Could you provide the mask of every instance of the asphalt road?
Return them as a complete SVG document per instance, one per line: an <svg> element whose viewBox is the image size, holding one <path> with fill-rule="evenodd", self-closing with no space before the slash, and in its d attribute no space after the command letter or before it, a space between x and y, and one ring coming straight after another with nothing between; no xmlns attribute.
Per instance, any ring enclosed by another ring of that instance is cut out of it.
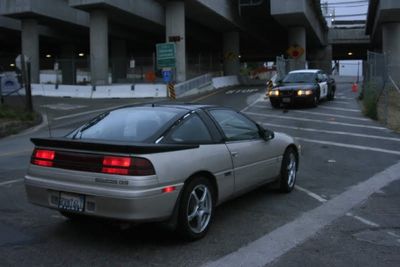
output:
<svg viewBox="0 0 400 267"><path fill-rule="evenodd" d="M400 266L400 181L400 168L397 164L400 159L400 136L363 116L349 84L339 84L336 101L322 103L316 108L272 109L268 101L264 99L264 89L255 87L228 88L215 92L182 99L188 101L229 106L242 111L267 128L297 137L302 145L303 151L296 189L291 194L283 195L270 188L261 188L218 207L214 223L208 235L202 240L191 243L184 242L158 225L148 224L130 227L90 220L78 223L67 220L57 212L34 206L27 202L22 181L28 164L32 147L28 138L35 136L49 136L49 130L47 126L36 131L6 138L0 140L0 266L203 266L371 266ZM84 100L36 98L35 105L48 116L52 136L64 135L84 121L106 109L147 100L116 99L91 101Z"/></svg>

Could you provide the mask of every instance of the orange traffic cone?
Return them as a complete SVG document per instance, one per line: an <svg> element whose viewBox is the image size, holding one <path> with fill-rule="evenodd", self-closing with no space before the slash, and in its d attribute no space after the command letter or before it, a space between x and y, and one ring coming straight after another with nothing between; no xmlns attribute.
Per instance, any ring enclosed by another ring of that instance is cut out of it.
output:
<svg viewBox="0 0 400 267"><path fill-rule="evenodd" d="M352 92L357 92L358 90L358 84L357 83L353 83L352 86Z"/></svg>

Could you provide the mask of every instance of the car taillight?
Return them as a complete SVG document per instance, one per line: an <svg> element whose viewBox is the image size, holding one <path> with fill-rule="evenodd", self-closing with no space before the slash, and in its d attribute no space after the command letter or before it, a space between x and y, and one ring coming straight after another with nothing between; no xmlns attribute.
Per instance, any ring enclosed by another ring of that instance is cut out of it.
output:
<svg viewBox="0 0 400 267"><path fill-rule="evenodd" d="M53 165L53 161L55 158L55 151L51 150L35 149L32 156L31 162L32 164L47 167L52 167Z"/></svg>
<svg viewBox="0 0 400 267"><path fill-rule="evenodd" d="M134 158L126 157L105 156L103 159L103 163L102 172L107 174L130 175L137 176L154 175L155 173L154 167L150 161L146 159L133 157Z"/></svg>

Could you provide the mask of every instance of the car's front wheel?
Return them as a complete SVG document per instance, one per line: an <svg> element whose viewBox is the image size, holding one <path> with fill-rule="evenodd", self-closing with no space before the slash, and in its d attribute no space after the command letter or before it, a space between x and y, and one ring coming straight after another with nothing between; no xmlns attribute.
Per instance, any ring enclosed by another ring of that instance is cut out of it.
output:
<svg viewBox="0 0 400 267"><path fill-rule="evenodd" d="M178 230L182 237L191 241L199 239L205 236L209 229L214 215L214 207L215 203L214 196L214 189L209 180L203 177L196 177L189 182L185 187L181 199L181 203L179 213Z"/></svg>
<svg viewBox="0 0 400 267"><path fill-rule="evenodd" d="M285 152L284 154L282 163L281 168L280 189L281 192L288 193L292 191L295 185L297 174L297 168L298 160L296 151L293 148L289 147Z"/></svg>

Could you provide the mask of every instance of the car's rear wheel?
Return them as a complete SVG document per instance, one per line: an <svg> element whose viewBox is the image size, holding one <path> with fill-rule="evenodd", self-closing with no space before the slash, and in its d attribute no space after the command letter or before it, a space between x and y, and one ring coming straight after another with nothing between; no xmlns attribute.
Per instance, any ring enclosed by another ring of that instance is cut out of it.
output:
<svg viewBox="0 0 400 267"><path fill-rule="evenodd" d="M280 106L280 102L275 100L270 100L271 106L274 108L279 108Z"/></svg>
<svg viewBox="0 0 400 267"><path fill-rule="evenodd" d="M295 185L296 180L297 176L297 169L298 159L296 151L293 148L289 147L285 152L284 154L282 163L281 168L280 189L281 192L288 193L292 191Z"/></svg>
<svg viewBox="0 0 400 267"><path fill-rule="evenodd" d="M197 177L193 179L186 185L182 194L178 220L178 231L184 239L191 241L199 239L205 236L209 229L214 215L214 207L215 203L214 198L214 189L209 180L203 177Z"/></svg>

